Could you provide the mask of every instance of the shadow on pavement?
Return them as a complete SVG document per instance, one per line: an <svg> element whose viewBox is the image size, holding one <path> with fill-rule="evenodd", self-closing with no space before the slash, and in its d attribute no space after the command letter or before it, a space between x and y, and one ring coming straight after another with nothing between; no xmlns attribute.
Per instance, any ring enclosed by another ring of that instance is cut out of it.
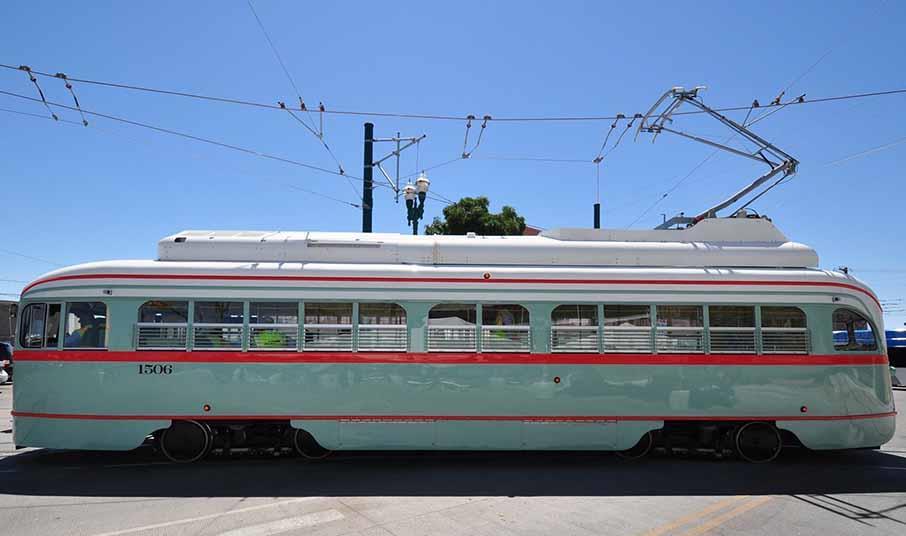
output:
<svg viewBox="0 0 906 536"><path fill-rule="evenodd" d="M294 458L249 457L236 459L212 459L192 465L168 464L148 448L125 453L36 450L0 459L0 494L47 496L215 497L222 496L269 497L339 496L537 496L755 495L768 494L800 495L906 492L906 458L877 451L819 452L801 450L789 452L771 464L755 465L742 462L657 456L632 463L608 454L564 452L423 452L351 452L337 454L322 462L310 463Z"/></svg>

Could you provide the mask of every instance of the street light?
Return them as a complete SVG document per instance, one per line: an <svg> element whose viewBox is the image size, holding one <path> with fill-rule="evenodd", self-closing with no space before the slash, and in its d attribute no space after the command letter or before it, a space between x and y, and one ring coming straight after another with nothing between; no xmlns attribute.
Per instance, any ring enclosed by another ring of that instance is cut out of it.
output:
<svg viewBox="0 0 906 536"><path fill-rule="evenodd" d="M429 179L426 176L425 172L421 172L414 186L410 183L403 188L403 192L406 203L407 211L407 219L412 228L414 236L418 234L418 221L422 219L424 214L424 207L430 183Z"/></svg>

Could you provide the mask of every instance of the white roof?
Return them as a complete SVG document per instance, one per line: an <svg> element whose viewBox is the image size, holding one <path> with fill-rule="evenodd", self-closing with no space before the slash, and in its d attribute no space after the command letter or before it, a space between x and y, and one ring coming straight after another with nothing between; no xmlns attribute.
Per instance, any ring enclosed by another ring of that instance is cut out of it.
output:
<svg viewBox="0 0 906 536"><path fill-rule="evenodd" d="M818 263L817 254L810 247L791 241L768 220L757 218L705 219L685 230L636 230L554 229L537 236L420 236L380 233L291 232L279 231L185 231L163 238L158 245L158 256L161 261L310 262L451 265L568 266L739 267L815 267Z"/></svg>

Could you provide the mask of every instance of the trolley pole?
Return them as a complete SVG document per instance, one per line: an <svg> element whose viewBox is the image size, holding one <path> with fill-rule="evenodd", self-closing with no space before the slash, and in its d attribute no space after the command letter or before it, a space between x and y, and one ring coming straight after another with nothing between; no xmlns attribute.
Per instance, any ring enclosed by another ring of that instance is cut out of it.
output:
<svg viewBox="0 0 906 536"><path fill-rule="evenodd" d="M364 147L363 170L363 187L362 210L362 233L372 233L373 199L373 145L374 141L373 136L373 129L374 125L367 121L364 125Z"/></svg>

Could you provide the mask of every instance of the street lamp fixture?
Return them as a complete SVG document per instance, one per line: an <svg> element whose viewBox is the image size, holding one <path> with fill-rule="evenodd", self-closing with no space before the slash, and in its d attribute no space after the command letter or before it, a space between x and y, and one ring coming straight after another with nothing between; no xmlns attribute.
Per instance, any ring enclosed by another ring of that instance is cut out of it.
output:
<svg viewBox="0 0 906 536"><path fill-rule="evenodd" d="M404 198L406 202L408 223L412 228L414 236L418 234L418 222L424 217L424 207L429 188L430 182L425 173L421 172L414 186L410 183L406 185L403 189Z"/></svg>

